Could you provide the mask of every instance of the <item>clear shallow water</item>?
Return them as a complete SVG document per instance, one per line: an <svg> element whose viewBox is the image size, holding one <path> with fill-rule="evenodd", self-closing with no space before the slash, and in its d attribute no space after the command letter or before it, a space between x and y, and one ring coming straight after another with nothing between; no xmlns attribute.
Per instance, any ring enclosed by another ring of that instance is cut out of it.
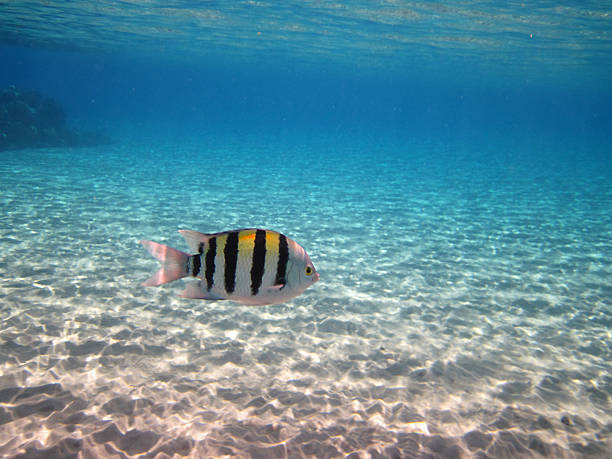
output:
<svg viewBox="0 0 612 459"><path fill-rule="evenodd" d="M99 148L0 151L0 456L5 457L610 457L612 449L612 270L611 62L609 2L575 4L474 2L282 2L209 2L197 8L190 2L5 2L0 5L0 84L38 89L66 106L69 124L107 131L115 142ZM305 246L322 277L319 283L288 304L261 308L179 299L183 281L154 289L139 286L158 266L137 241L145 237L186 250L179 227L208 232L257 226L281 231Z"/></svg>
<svg viewBox="0 0 612 459"><path fill-rule="evenodd" d="M0 451L6 456L33 449L98 456L154 454L202 456L234 455L260 457L312 455L322 458L358 454L413 457L427 452L446 457L478 455L502 456L604 457L610 452L612 377L610 339L612 279L609 162L562 161L544 151L538 159L516 161L510 156L484 154L485 145L448 145L433 142L378 145L376 157L367 142L343 140L344 150L332 157L324 148L335 140L294 144L219 139L218 146L153 142L72 151L52 150L6 152L2 160L1 265L2 350ZM136 241L145 236L185 249L176 228L212 231L251 225L282 230L306 246L323 280L288 305L256 308L227 303L180 300L181 282L154 289L138 286L157 266Z"/></svg>

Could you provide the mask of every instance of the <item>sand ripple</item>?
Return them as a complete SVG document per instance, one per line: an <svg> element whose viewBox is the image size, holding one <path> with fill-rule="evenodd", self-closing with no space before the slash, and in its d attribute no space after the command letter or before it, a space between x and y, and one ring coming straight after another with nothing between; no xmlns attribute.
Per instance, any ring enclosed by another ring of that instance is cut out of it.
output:
<svg viewBox="0 0 612 459"><path fill-rule="evenodd" d="M316 162L278 180L281 169L263 174L262 185L287 200L282 212L276 203L260 210L276 229L293 228L292 236L306 245L321 273L322 281L290 304L263 308L179 299L180 284L149 290L138 285L156 265L135 243L140 237L155 237L180 247L176 226L209 230L248 225L252 200L237 169L219 174L238 174L226 183L225 195L241 195L214 228L201 227L201 202L220 203L219 190L206 195L201 187L177 190L173 183L196 184L193 167L184 167L184 177L147 176L120 147L103 155L52 151L4 158L13 172L1 181L0 244L0 456L5 457L325 457L608 457L612 448L611 286L609 226L604 215L611 198L602 182L573 178L577 199L558 205L557 177L535 181L524 171L483 177L469 168L450 178L391 157L386 165L358 156L352 166L331 160L317 170ZM386 185L368 184L367 174L387 175ZM317 206L295 205L306 194ZM107 170L103 181L94 171Z"/></svg>

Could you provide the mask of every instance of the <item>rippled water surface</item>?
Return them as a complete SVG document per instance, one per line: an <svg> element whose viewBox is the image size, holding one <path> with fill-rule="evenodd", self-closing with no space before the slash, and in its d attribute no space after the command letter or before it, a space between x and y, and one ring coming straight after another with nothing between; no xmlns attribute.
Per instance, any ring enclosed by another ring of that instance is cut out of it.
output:
<svg viewBox="0 0 612 459"><path fill-rule="evenodd" d="M118 51L138 49L143 54L171 56L189 60L223 56L232 56L247 62L271 61L278 65L279 60L290 58L317 67L322 63L347 66L351 70L357 65L385 73L392 69L403 72L419 70L438 71L442 67L455 74L485 71L522 78L549 78L557 73L579 72L582 78L603 74L610 79L611 28L610 1L591 1L558 3L545 1L527 2L468 1L434 2L393 0L383 1L278 1L196 2L181 0L67 2L57 1L11 1L0 4L1 41L31 46Z"/></svg>

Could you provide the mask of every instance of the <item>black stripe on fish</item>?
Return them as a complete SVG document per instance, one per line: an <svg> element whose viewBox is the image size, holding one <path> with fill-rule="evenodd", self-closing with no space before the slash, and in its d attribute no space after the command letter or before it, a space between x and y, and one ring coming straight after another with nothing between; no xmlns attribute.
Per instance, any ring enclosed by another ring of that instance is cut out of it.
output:
<svg viewBox="0 0 612 459"><path fill-rule="evenodd" d="M200 254L196 254L191 257L192 261L192 267L191 274L194 278L195 277L200 273L201 265L201 256Z"/></svg>
<svg viewBox="0 0 612 459"><path fill-rule="evenodd" d="M224 248L225 266L225 274L224 278L225 282L225 289L228 294L233 293L235 289L236 271L237 267L238 251L239 231L228 232L226 243Z"/></svg>
<svg viewBox="0 0 612 459"><path fill-rule="evenodd" d="M286 274L287 266L289 255L287 239L283 234L279 234L279 256L278 260L276 276L274 284L277 285L286 284Z"/></svg>
<svg viewBox="0 0 612 459"><path fill-rule="evenodd" d="M206 253L205 260L205 276L207 284L207 289L209 292L212 288L214 283L215 263L216 252L217 250L216 237L211 237L208 242L208 249Z"/></svg>
<svg viewBox="0 0 612 459"><path fill-rule="evenodd" d="M251 289L252 295L257 295L263 279L265 265L266 251L266 231L259 229L256 231L254 243L251 273Z"/></svg>

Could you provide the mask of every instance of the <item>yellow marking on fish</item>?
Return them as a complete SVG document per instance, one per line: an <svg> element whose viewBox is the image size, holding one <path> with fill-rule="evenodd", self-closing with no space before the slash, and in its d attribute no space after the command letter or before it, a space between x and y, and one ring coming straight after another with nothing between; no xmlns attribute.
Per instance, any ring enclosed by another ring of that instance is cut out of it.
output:
<svg viewBox="0 0 612 459"><path fill-rule="evenodd" d="M227 242L228 237L227 233L225 234L220 234L216 237L217 239L217 245L216 256L219 261L215 261L217 266L219 268L221 273L225 264L224 250Z"/></svg>
<svg viewBox="0 0 612 459"><path fill-rule="evenodd" d="M254 247L254 242L256 235L256 230L242 230L239 235L239 251L246 250L252 251ZM279 243L279 233L272 231L266 231L266 250L271 252L278 253Z"/></svg>
<svg viewBox="0 0 612 459"><path fill-rule="evenodd" d="M278 255L279 247L279 233L278 233L271 231L267 231L266 234L266 250L272 252L277 253Z"/></svg>
<svg viewBox="0 0 612 459"><path fill-rule="evenodd" d="M255 240L256 230L241 230L239 234L239 241L246 240Z"/></svg>
<svg viewBox="0 0 612 459"><path fill-rule="evenodd" d="M256 230L244 230L239 233L238 240L238 251L239 257L251 256L254 248Z"/></svg>

